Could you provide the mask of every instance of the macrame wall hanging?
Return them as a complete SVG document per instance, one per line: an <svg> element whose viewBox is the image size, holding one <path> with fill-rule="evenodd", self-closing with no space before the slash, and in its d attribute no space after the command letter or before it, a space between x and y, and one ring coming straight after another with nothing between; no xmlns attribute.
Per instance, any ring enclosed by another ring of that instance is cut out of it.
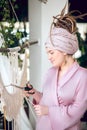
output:
<svg viewBox="0 0 87 130"><path fill-rule="evenodd" d="M5 117L8 121L14 120L15 124L14 126L14 130L19 130L18 126L17 125L17 119L20 112L20 109L23 105L24 100L23 100L24 98L23 91L20 89L16 87L13 86L17 85L21 87L24 87L27 81L27 62L26 51L25 51L23 63L21 70L19 70L18 59L18 58L20 55L18 52L20 48L21 47L16 47L18 48L11 48L9 53L8 51L8 56L4 58L7 58L7 61L10 66L10 77L7 77L5 78L8 78L8 84L7 83L4 78L5 76L4 73L4 67L2 72L1 70L0 73L0 86L1 100L2 108L1 110ZM0 62L0 66L2 67L4 63ZM11 92L8 91L9 87L12 89ZM0 59L5 57L1 56L0 55ZM7 73L6 69L5 72L6 73ZM3 60L2 60L3 62L5 61ZM9 80L9 79L10 78L12 79ZM6 68L8 68L7 66Z"/></svg>

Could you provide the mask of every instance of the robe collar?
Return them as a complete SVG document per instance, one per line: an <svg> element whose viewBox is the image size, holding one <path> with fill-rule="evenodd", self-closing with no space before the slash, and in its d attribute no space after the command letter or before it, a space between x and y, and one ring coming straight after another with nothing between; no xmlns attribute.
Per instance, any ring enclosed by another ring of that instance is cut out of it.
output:
<svg viewBox="0 0 87 130"><path fill-rule="evenodd" d="M73 63L73 64L63 76L60 80L57 80L57 85L61 87L63 87L66 82L68 82L78 69L79 68L79 64L76 62ZM57 78L58 78L59 69L58 71L56 79Z"/></svg>

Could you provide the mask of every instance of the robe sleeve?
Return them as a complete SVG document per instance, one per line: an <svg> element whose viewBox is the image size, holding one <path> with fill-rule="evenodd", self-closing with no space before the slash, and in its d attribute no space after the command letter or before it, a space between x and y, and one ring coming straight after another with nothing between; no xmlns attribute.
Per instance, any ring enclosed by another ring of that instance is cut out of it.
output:
<svg viewBox="0 0 87 130"><path fill-rule="evenodd" d="M49 114L50 120L53 126L53 129L58 128L60 128L62 130L67 129L71 127L77 123L78 123L81 118L86 110L87 108L87 77L83 77L83 78L79 85L78 84L77 94L76 92L75 102L74 100L73 104L66 106L62 105L64 106L55 106L49 107Z"/></svg>

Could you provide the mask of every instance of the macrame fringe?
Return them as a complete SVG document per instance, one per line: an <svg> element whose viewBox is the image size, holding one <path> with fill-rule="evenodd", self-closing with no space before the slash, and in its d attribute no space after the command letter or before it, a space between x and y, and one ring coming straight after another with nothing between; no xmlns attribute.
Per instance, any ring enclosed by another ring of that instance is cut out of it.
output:
<svg viewBox="0 0 87 130"><path fill-rule="evenodd" d="M5 115L4 115L5 117L8 121L13 120L14 120L14 130L18 130L19 129L17 125L17 118L20 112L20 109L23 105L24 99L23 101L24 97L22 90L18 88L11 86L9 87L13 87L13 92L11 93L9 93L7 89L3 83L3 80L1 78L1 77L0 75L0 80L2 80L2 84L1 82L0 84L1 90L1 98L4 103L4 105L3 105L5 109ZM12 84L16 84L20 86L21 87L23 86L24 87L26 83L27 79L27 60L26 53L23 61L23 64L20 74L19 73L18 57L19 55L17 51L15 52L9 52L8 54L8 58L11 66L12 72ZM3 110L4 112L4 109Z"/></svg>

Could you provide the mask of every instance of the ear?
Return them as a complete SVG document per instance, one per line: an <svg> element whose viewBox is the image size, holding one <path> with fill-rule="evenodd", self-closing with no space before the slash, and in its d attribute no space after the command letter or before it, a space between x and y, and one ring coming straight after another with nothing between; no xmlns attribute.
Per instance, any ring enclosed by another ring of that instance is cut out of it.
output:
<svg viewBox="0 0 87 130"><path fill-rule="evenodd" d="M63 52L64 55L67 55L67 53Z"/></svg>

